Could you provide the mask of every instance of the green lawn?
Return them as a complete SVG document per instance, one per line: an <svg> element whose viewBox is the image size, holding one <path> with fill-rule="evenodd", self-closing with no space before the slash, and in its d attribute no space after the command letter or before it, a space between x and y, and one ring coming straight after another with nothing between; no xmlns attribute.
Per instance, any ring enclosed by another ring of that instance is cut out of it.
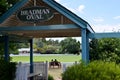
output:
<svg viewBox="0 0 120 80"><path fill-rule="evenodd" d="M34 62L43 61L51 61L51 59L56 59L61 62L71 62L80 61L81 60L81 56L79 55L80 56L74 55L61 55L57 56L59 55L55 55L49 56L51 55L45 56L41 56L43 55L39 56L34 56L33 60L34 58ZM12 56L12 61L17 62L29 62L30 58L29 56Z"/></svg>

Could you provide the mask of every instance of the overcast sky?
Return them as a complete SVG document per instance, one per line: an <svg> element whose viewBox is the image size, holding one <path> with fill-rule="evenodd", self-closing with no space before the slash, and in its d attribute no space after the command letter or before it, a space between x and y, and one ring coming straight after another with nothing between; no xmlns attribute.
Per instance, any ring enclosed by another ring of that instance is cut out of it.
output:
<svg viewBox="0 0 120 80"><path fill-rule="evenodd" d="M86 21L91 25L95 32L114 32L112 31L116 32L120 31L120 0L56 0L56 1L64 6L73 12Z"/></svg>

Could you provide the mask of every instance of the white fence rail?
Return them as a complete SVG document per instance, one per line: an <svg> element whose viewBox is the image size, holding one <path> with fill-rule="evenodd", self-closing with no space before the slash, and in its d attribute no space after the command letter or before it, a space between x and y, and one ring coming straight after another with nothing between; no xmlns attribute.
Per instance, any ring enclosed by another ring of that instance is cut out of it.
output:
<svg viewBox="0 0 120 80"><path fill-rule="evenodd" d="M43 77L42 78L44 79L42 80L48 80L48 62L44 63L45 62L37 62L33 63L34 66L33 67L34 73L30 73L30 64L28 63L20 63L17 65L16 76L15 80L29 80L30 77L35 77L35 76L39 77L34 79L35 80L40 80L37 78Z"/></svg>

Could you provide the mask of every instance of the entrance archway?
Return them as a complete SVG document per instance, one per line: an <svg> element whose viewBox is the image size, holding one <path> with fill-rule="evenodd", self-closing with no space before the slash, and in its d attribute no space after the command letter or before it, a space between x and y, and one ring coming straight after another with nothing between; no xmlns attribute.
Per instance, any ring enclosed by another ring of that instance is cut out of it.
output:
<svg viewBox="0 0 120 80"><path fill-rule="evenodd" d="M87 22L79 17L75 14L70 11L58 3L53 0L36 0L36 4L34 1L35 0L22 0L16 4L4 14L0 17L0 30L1 36L5 37L4 40L6 45L5 48L5 52L6 60L7 60L9 49L8 50L9 41L13 41L11 40L18 41L26 41L30 42L30 56L31 74L33 71L32 72L33 64L33 47L32 43L33 43L32 39L35 38L42 38L59 37L76 37L81 36L82 38L82 60L86 62L87 64L89 61L89 39L90 33L94 33L94 31L88 23L89 22ZM38 21L34 20L37 17L39 20L40 16L44 16L43 17L45 16L41 13L48 14L43 9L47 9L45 10L49 12L48 13L52 10L53 16L46 20L46 19L42 21ZM16 15L20 14L18 13L20 12L21 14L25 19L19 19ZM30 22L28 21L28 17L26 18L23 16L27 16L30 15L33 20L30 20ZM40 12L33 12L39 9L44 11ZM34 7L38 6L37 7L37 8ZM49 8L50 11L48 11ZM23 11L21 12L19 11ZM39 14L39 18L38 16ZM25 21L22 21L23 20ZM31 22L32 21L34 22Z"/></svg>

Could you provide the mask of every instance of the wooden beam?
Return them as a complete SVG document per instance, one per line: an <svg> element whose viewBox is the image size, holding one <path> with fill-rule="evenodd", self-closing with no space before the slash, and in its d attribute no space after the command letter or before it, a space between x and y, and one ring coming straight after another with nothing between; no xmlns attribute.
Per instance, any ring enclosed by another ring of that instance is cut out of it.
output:
<svg viewBox="0 0 120 80"><path fill-rule="evenodd" d="M64 29L68 29L79 28L77 25L73 24L67 24L65 25L55 25L41 26L23 26L15 27L17 26L9 27L0 27L0 31L26 31L39 30L53 30L60 29L58 30Z"/></svg>
<svg viewBox="0 0 120 80"><path fill-rule="evenodd" d="M94 38L98 39L103 38L120 38L120 32L113 32L109 33L89 33L89 38L92 38L90 39Z"/></svg>
<svg viewBox="0 0 120 80"><path fill-rule="evenodd" d="M32 38L25 36L27 37L17 35L15 34L2 33L0 35L0 41L2 44L5 40L3 39L7 36L9 36L9 42L20 42L18 43L25 42L30 42L28 41Z"/></svg>

